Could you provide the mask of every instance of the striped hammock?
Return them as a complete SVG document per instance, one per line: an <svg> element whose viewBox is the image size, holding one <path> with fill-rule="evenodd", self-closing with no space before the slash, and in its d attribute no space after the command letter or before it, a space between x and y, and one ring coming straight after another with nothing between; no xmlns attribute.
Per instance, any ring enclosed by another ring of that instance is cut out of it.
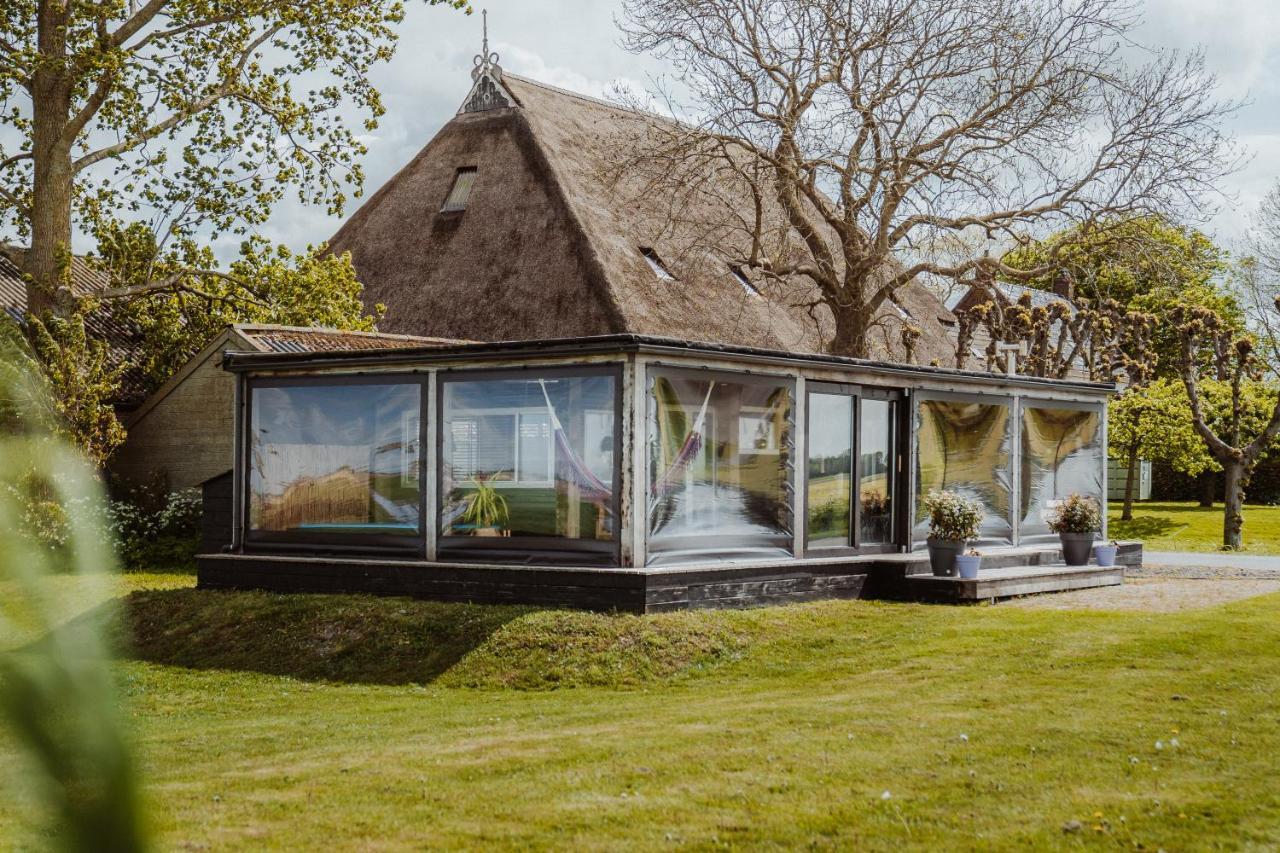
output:
<svg viewBox="0 0 1280 853"><path fill-rule="evenodd" d="M706 416L709 402L715 383L711 382L697 415L684 442L668 468L651 486L651 496L656 497L665 495L677 485L703 446Z"/></svg>
<svg viewBox="0 0 1280 853"><path fill-rule="evenodd" d="M567 435L551 401L544 380L538 379L543 394L553 430L553 436L556 449L555 466L557 479L573 483L579 487L585 499L603 504L612 498L612 489L593 473L574 451L569 442Z"/></svg>

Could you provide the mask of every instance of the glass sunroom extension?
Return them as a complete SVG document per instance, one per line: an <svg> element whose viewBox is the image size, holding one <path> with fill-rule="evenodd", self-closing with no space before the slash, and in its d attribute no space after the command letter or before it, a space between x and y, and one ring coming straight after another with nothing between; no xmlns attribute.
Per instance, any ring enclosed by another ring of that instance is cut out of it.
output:
<svg viewBox="0 0 1280 853"><path fill-rule="evenodd" d="M432 584L432 566L561 567L578 571L663 573L684 567L825 565L920 550L927 531L918 500L931 489L953 489L975 498L983 505L982 545L989 547L1049 542L1046 514L1065 494L1105 495L1106 386L907 366L630 336L311 354L225 354L227 368L240 374L230 554L313 559L396 559L398 584Z"/></svg>

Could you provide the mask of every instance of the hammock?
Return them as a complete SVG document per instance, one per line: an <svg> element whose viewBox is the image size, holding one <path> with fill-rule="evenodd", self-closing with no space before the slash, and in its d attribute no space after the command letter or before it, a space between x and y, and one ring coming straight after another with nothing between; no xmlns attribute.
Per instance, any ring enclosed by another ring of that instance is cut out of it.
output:
<svg viewBox="0 0 1280 853"><path fill-rule="evenodd" d="M573 450L563 427L550 400L544 380L538 380L542 391L551 422L556 450L556 474L557 478L577 485L582 491L584 499L601 503L603 509L608 510L604 503L612 498L612 489L595 475Z"/></svg>
<svg viewBox="0 0 1280 853"><path fill-rule="evenodd" d="M706 416L709 400L716 383L711 382L698 413L683 444L668 468L652 485L651 494L655 497L664 495L676 486L678 479L683 475L702 447Z"/></svg>

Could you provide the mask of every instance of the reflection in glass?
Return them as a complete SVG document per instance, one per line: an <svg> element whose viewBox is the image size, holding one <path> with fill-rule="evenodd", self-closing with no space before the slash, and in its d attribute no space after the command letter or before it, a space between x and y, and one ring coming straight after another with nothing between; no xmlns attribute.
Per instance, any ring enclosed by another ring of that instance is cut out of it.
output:
<svg viewBox="0 0 1280 853"><path fill-rule="evenodd" d="M811 548L850 546L850 519L851 513L853 437L852 431L854 398L847 395L813 393L809 396L808 423L808 477L807 482L808 544Z"/></svg>
<svg viewBox="0 0 1280 853"><path fill-rule="evenodd" d="M447 381L444 385L442 408L442 490L441 533L446 536L542 537L579 540L613 540L616 530L613 505L615 389L612 375L537 377L536 373L528 378ZM496 491L498 508L495 512L467 513L478 492Z"/></svg>
<svg viewBox="0 0 1280 853"><path fill-rule="evenodd" d="M1020 528L1021 537L1051 535L1046 517L1056 502L1072 492L1094 497L1102 504L1103 456L1101 414L1096 411L1024 407L1022 415L1022 471L1021 484L1023 513Z"/></svg>
<svg viewBox="0 0 1280 853"><path fill-rule="evenodd" d="M323 385L284 387L253 387L251 400L249 518L252 531L337 534L368 533L400 535L417 534L420 529L419 434L420 386L385 384Z"/></svg>
<svg viewBox="0 0 1280 853"><path fill-rule="evenodd" d="M676 554L761 552L780 555L790 553L792 499L789 488L791 448L791 394L789 385L779 381L741 382L709 374L707 378L659 375L652 379L649 424L650 494L648 512L649 552L677 560Z"/></svg>
<svg viewBox="0 0 1280 853"><path fill-rule="evenodd" d="M860 545L892 542L891 466L894 454L893 443L893 415L894 405L891 401L863 399L861 403L859 446L860 465L859 476L859 509Z"/></svg>
<svg viewBox="0 0 1280 853"><path fill-rule="evenodd" d="M980 537L986 542L1005 543L1013 541L1010 514L1012 471L1012 422L1009 405L943 400L924 400L919 403L917 431L917 494L922 496L933 490L949 489L978 500L985 508ZM921 542L928 536L928 525L922 506L917 502L915 538Z"/></svg>

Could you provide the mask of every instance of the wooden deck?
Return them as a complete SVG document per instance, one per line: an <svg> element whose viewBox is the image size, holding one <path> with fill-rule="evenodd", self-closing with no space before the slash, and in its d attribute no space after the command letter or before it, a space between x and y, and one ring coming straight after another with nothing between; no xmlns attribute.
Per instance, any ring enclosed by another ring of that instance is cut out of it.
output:
<svg viewBox="0 0 1280 853"><path fill-rule="evenodd" d="M686 609L747 607L831 598L871 598L963 602L1121 583L1124 568L1099 569L1095 566L1073 569L1062 566L1056 547L990 549L984 559L984 568L976 582L931 576L926 553L872 555L805 560L724 562L642 569L524 566L422 562L418 560L236 554L203 554L197 560L200 588L273 590L283 592L355 592L419 597L446 601L519 604L644 613ZM1141 545L1126 542L1119 561L1127 565L1141 565Z"/></svg>
<svg viewBox="0 0 1280 853"><path fill-rule="evenodd" d="M914 600L958 603L988 601L1026 595L1123 584L1124 566L1100 567L1094 565L1075 567L1062 565L1015 566L980 570L976 579L963 579L956 577L938 577L923 574L907 576L904 586L905 597Z"/></svg>

